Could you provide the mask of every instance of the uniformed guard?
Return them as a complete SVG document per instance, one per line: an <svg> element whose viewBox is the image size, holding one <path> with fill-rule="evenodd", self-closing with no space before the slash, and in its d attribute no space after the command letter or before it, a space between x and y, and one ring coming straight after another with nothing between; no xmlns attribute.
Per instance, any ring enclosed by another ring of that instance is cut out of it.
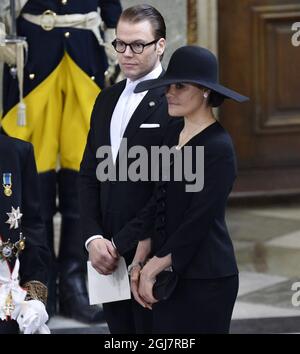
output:
<svg viewBox="0 0 300 354"><path fill-rule="evenodd" d="M46 286L50 259L50 252L47 244L44 225L40 212L40 206L38 182L38 176L35 163L32 145L17 139L0 135L0 175L1 179L0 188L0 333L16 333L20 331L24 333L49 333L49 329L45 324L48 318L45 306L47 298L47 290Z"/></svg>
<svg viewBox="0 0 300 354"><path fill-rule="evenodd" d="M26 37L28 44L28 57L25 57L23 102L26 115L21 124L18 120L19 92L17 80L12 77L15 71L13 66L6 65L4 69L3 92L3 113L2 128L5 134L29 141L34 145L35 155L40 179L43 217L46 225L48 243L51 248L53 261L50 270L52 275L49 284L49 298L48 309L51 316L56 310L56 273L59 273L59 300L61 313L85 322L97 322L103 319L102 313L98 307L89 306L86 285L86 262L79 222L77 183L79 167L89 127L89 121L94 102L96 97L109 79L104 73L113 74L108 68L108 61L114 68L116 63L113 49L109 43L115 38L114 30L121 11L120 0L16 0L17 24L17 35ZM53 218L57 211L61 213L62 219L58 263L55 255L53 237ZM58 190L58 208L55 200Z"/></svg>

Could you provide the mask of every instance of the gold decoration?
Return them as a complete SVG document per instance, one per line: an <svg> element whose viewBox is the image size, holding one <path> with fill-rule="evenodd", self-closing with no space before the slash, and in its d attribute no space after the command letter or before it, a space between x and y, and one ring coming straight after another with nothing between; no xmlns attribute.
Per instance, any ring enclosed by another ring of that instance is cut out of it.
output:
<svg viewBox="0 0 300 354"><path fill-rule="evenodd" d="M23 251L25 247L25 239L22 234L21 232L20 235L20 239L16 242L14 243L13 244L9 238L6 242L1 242L0 245L0 260L10 260L14 257L17 257L21 251Z"/></svg>
<svg viewBox="0 0 300 354"><path fill-rule="evenodd" d="M4 185L4 192L5 196L10 197L12 194L11 185Z"/></svg>
<svg viewBox="0 0 300 354"><path fill-rule="evenodd" d="M18 253L24 250L25 248L25 240L23 239L20 240L15 243L16 250L17 248L17 253Z"/></svg>
<svg viewBox="0 0 300 354"><path fill-rule="evenodd" d="M11 317L12 313L15 308L15 306L13 302L11 291L10 291L5 301L5 306L3 307L5 314L7 317Z"/></svg>
<svg viewBox="0 0 300 354"><path fill-rule="evenodd" d="M39 300L43 302L45 306L47 302L48 292L48 290L46 286L41 282L36 280L32 280L27 282L22 286L27 292L26 296L25 301L32 300Z"/></svg>

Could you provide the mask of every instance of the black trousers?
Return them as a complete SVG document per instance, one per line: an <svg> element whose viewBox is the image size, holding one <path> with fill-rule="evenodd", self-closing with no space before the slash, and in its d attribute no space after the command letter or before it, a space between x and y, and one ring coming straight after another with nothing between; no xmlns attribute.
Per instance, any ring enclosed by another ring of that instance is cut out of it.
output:
<svg viewBox="0 0 300 354"><path fill-rule="evenodd" d="M11 320L5 321L0 320L0 334L19 334L19 329L18 324L15 320Z"/></svg>
<svg viewBox="0 0 300 354"><path fill-rule="evenodd" d="M153 305L153 333L162 334L184 333L189 334L216 333L229 333L233 308L237 296L239 283L238 274L230 277L211 279L180 279L174 292L168 300L159 302Z"/></svg>
<svg viewBox="0 0 300 354"><path fill-rule="evenodd" d="M152 332L152 311L144 308L140 305L133 299L131 300L127 300L114 302L103 304L104 316L108 324L109 329L111 334L146 334Z"/></svg>

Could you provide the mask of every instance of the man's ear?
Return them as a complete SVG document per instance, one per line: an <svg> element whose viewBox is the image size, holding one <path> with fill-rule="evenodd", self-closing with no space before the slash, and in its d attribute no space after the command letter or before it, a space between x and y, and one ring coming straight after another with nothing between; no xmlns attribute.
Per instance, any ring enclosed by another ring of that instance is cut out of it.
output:
<svg viewBox="0 0 300 354"><path fill-rule="evenodd" d="M163 55L164 52L166 47L166 40L164 38L160 38L158 42L157 43L157 51L158 55L161 55L159 56Z"/></svg>

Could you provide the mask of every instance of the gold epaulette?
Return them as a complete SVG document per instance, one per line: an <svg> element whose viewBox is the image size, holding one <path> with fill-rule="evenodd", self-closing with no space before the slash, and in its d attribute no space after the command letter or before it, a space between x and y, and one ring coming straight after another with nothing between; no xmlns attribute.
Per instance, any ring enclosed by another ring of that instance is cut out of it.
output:
<svg viewBox="0 0 300 354"><path fill-rule="evenodd" d="M25 301L32 300L39 300L43 302L45 306L47 302L48 292L48 290L46 286L41 282L36 280L32 280L25 283L22 287L27 291L27 295L26 296Z"/></svg>

